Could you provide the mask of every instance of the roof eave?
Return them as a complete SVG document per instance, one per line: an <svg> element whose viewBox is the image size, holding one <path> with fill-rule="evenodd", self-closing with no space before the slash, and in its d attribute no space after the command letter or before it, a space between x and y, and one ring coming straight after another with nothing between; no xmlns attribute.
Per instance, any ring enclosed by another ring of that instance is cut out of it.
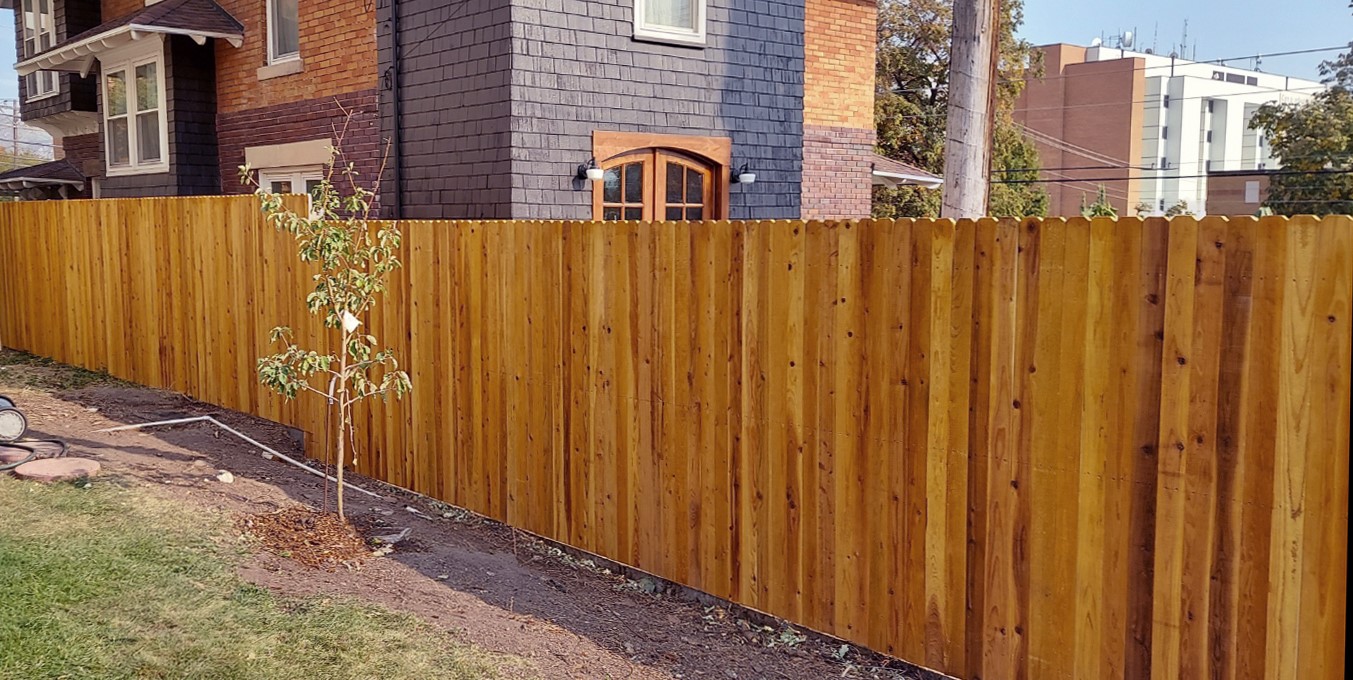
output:
<svg viewBox="0 0 1353 680"><path fill-rule="evenodd" d="M943 177L928 175L920 175L873 170L874 184L893 187L903 185L916 185L928 189L937 189L943 185Z"/></svg>
<svg viewBox="0 0 1353 680"><path fill-rule="evenodd" d="M207 39L222 39L237 48L242 45L243 33L226 33L130 23L111 29L68 45L62 46L17 63L13 68L21 77L42 70L61 70L78 72L82 75L88 74L98 54L124 46L152 34L165 35L183 35L189 37L199 44L205 44Z"/></svg>

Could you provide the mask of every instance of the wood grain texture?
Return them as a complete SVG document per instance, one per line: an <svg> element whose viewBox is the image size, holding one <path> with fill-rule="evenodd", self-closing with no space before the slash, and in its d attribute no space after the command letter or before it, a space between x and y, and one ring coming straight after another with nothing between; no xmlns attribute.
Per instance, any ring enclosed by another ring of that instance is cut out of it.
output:
<svg viewBox="0 0 1353 680"><path fill-rule="evenodd" d="M363 322L397 353L415 381L410 399L359 407L356 470L741 603L962 678L1326 678L1345 671L1350 375L1353 364L1353 221L1349 217L1161 219L671 223L409 222L391 291ZM314 457L331 445L324 405L313 400L284 401L259 389L253 371L271 326L291 325L301 343L326 351L333 339L302 307L312 272L294 259L291 241L265 224L251 197L0 204L0 343L302 428Z"/></svg>

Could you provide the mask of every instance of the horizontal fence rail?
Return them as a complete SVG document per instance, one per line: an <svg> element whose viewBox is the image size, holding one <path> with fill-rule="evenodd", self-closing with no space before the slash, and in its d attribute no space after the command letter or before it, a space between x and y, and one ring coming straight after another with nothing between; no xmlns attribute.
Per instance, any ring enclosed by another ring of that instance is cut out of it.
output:
<svg viewBox="0 0 1353 680"><path fill-rule="evenodd" d="M1345 669L1353 221L1346 217L1210 219L1161 219L673 223L405 222L403 261L389 295L364 322L397 352L413 379L413 397L361 411L357 470L760 610L963 678L1335 678ZM289 239L266 225L252 196L0 204L0 343L320 433L323 405L307 398L287 403L259 388L253 372L270 327L289 323L303 346L327 342L301 302L310 283Z"/></svg>

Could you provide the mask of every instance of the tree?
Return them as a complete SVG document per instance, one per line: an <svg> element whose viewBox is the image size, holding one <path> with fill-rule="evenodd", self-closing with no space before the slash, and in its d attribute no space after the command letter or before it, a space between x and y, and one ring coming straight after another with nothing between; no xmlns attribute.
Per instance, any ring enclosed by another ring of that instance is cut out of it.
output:
<svg viewBox="0 0 1353 680"><path fill-rule="evenodd" d="M1261 106L1249 123L1253 129L1262 130L1282 168L1282 172L1270 175L1268 196L1264 204L1279 215L1353 213L1353 43L1349 43L1350 50L1321 65L1321 73L1330 88L1317 94L1306 103L1272 103Z"/></svg>
<svg viewBox="0 0 1353 680"><path fill-rule="evenodd" d="M243 182L257 186L256 194L270 223L294 237L300 261L318 265L314 289L305 297L309 313L322 317L324 327L337 335L339 352L325 354L301 348L292 341L292 329L278 326L270 332L270 342L281 345L281 352L257 360L259 382L290 400L303 390L322 396L338 413L335 442L338 516L344 517L343 472L348 460L345 442L354 440L353 405L362 400L391 395L401 397L413 387L390 349L377 349L377 338L360 332L360 318L374 306L378 296L386 290L388 275L402 265L397 257L401 236L397 222L372 223L369 219L380 182L372 191L361 186L353 164L343 162L341 150L346 123L338 136L324 178L310 191L311 207L299 212L288 207L288 200L258 185L248 166L240 167ZM335 177L346 186L343 193L336 186Z"/></svg>
<svg viewBox="0 0 1353 680"><path fill-rule="evenodd" d="M882 0L879 6L875 111L878 153L938 174L942 171L948 94L949 51L952 23L952 0ZM995 125L992 157L993 179L1019 181L993 184L989 202L992 215L1045 215L1049 201L1046 192L1037 183L1039 165L1036 147L1013 123L1013 108L1027 77L1041 74L1041 55L1031 44L1014 36L1022 21L1022 0L1001 2L1001 31L999 44ZM940 192L909 185L893 189L875 188L874 215L880 217L933 216L940 212Z"/></svg>
<svg viewBox="0 0 1353 680"><path fill-rule="evenodd" d="M1092 203L1086 204L1084 194L1082 197L1080 212L1085 218L1104 217L1117 217L1117 211L1108 198L1106 190L1104 186L1100 185L1098 191L1096 200Z"/></svg>

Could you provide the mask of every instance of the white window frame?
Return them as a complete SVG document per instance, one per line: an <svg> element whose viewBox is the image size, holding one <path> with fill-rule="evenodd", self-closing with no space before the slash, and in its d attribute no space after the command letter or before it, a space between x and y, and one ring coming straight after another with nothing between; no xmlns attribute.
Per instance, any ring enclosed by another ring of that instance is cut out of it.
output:
<svg viewBox="0 0 1353 680"><path fill-rule="evenodd" d="M308 203L312 206L310 218L315 219L319 216L313 208L313 201L306 187L308 181L323 181L325 174L324 166L316 165L310 166L299 166L264 168L258 169L258 185L268 191L272 191L271 183L275 181L291 181L293 193L307 196Z"/></svg>
<svg viewBox="0 0 1353 680"><path fill-rule="evenodd" d="M36 8L38 0L21 0L21 11L15 18L21 23L20 48L26 58L31 58L54 46L56 42L55 11L55 0L47 0L48 14L40 14ZM61 90L59 73L42 69L25 76L26 92L26 101L35 101L56 96ZM30 18L35 26L32 38L34 48L30 51L26 44L28 40L26 33ZM42 47L44 35L47 37L47 48Z"/></svg>
<svg viewBox="0 0 1353 680"><path fill-rule="evenodd" d="M266 0L265 7L265 14L267 49L268 65L300 60L300 51L299 30L300 26L299 15L301 2L297 2L297 28L298 36L296 52L279 55L274 53L275 42L274 37L274 8L277 0Z"/></svg>
<svg viewBox="0 0 1353 680"><path fill-rule="evenodd" d="M107 176L121 176L160 173L169 171L168 105L165 66L163 54L163 39L159 36L146 36L125 49L110 51L100 62L100 82L104 144L105 166ZM135 68L151 63L155 63L157 77L160 147L160 160L147 163L140 162L139 158L137 115L142 112L136 107ZM107 76L118 71L126 72L126 84L129 157L128 165L113 166L112 161L112 137L109 133Z"/></svg>
<svg viewBox="0 0 1353 680"><path fill-rule="evenodd" d="M706 18L707 0L692 0L693 6L695 30L676 27L645 23L646 5L650 2L659 2L663 0L634 0L634 38L640 40L694 46L704 46L706 42Z"/></svg>

